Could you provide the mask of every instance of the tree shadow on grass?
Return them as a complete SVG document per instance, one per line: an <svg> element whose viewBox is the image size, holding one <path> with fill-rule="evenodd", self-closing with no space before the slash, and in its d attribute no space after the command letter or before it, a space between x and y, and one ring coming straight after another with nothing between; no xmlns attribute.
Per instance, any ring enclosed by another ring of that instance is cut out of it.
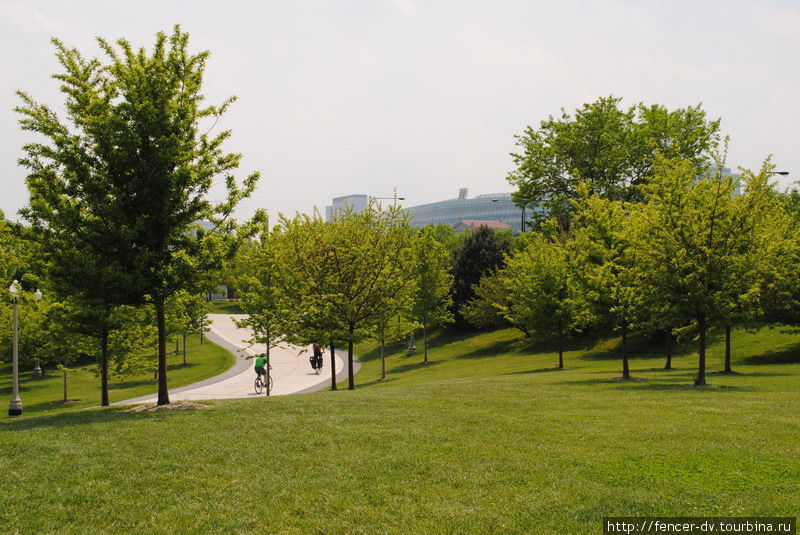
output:
<svg viewBox="0 0 800 535"><path fill-rule="evenodd" d="M520 342L520 340L500 340L488 346L478 348L472 351L456 356L455 359L474 359L496 357L496 356L520 351L526 344Z"/></svg>
<svg viewBox="0 0 800 535"><path fill-rule="evenodd" d="M543 373L550 372L564 372L576 369L577 368L571 367L560 368L556 367L547 368L510 372L504 375L522 375Z"/></svg>
<svg viewBox="0 0 800 535"><path fill-rule="evenodd" d="M712 381L708 386L698 386L694 385L694 374L687 376L685 382L672 382L668 383L646 378L637 377L632 371L633 380L621 380L618 373L615 378L598 378L578 380L562 381L556 384L571 385L581 385L585 386L598 385L603 385L614 386L618 389L623 390L650 391L691 391L704 392L709 391L744 392L755 391L759 389L749 385L738 386L726 385L714 385Z"/></svg>
<svg viewBox="0 0 800 535"><path fill-rule="evenodd" d="M373 386L378 385L390 383L398 379L389 375L390 372L387 372L387 377L384 379L376 379L365 383L357 384L356 389L364 388Z"/></svg>
<svg viewBox="0 0 800 535"><path fill-rule="evenodd" d="M430 360L426 363L415 359L415 362L404 364L387 370L387 375L403 373L405 372L427 368L439 365L442 362L438 361L434 361Z"/></svg>
<svg viewBox="0 0 800 535"><path fill-rule="evenodd" d="M77 426L110 423L130 422L131 421L164 417L174 411L154 412L128 412L124 409L110 408L94 410L82 410L49 415L24 417L21 419L5 420L0 423L0 432L7 431L22 431L41 428L57 429Z"/></svg>
<svg viewBox="0 0 800 535"><path fill-rule="evenodd" d="M787 364L800 363L800 344L795 344L790 346L786 346L780 349L770 350L758 355L754 355L738 360L741 362L747 364L761 365L770 364Z"/></svg>

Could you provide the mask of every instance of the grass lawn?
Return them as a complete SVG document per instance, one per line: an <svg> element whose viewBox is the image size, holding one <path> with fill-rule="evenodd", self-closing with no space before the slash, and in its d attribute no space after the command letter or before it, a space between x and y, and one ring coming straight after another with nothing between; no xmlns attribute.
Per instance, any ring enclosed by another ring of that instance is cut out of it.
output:
<svg viewBox="0 0 800 535"><path fill-rule="evenodd" d="M32 371L29 367L20 369L20 396L22 400L24 416L53 411L61 412L71 409L93 406L100 404L100 377L93 372L97 366L93 363L74 366L75 371L68 375L68 400L81 400L63 405L63 374L54 368L45 369L46 376L39 379L33 378ZM199 336L192 335L187 338L187 366L182 365L182 354L168 354L168 378L170 388L182 386L217 375L228 369L233 363L233 356L227 351L205 339L201 346ZM157 392L157 384L153 382L153 371L132 376L118 377L111 376L109 382L110 403ZM11 364L0 364L0 407L6 415L11 393ZM174 350L174 344L168 346L168 350Z"/></svg>
<svg viewBox="0 0 800 535"><path fill-rule="evenodd" d="M244 313L240 306L238 301L218 300L212 300L211 302L212 306L211 313L222 314L240 314Z"/></svg>
<svg viewBox="0 0 800 535"><path fill-rule="evenodd" d="M642 381L614 382L620 371L616 340L575 340L565 356L567 370L554 370L558 358L547 345L525 344L513 330L458 335L447 332L433 337L429 366L420 366L421 355L390 354L387 381L379 382L380 361L365 347L356 391L321 392L294 396L212 402L203 410L142 412L102 409L0 421L0 468L6 489L0 515L0 531L27 533L602 533L601 518L607 515L797 515L800 498L800 337L766 329L758 333L734 332L734 376L709 376L710 388L691 388L695 362L688 346L679 346L672 371L664 371L660 350L642 347L630 367ZM721 342L715 337L709 352L710 369L721 368Z"/></svg>

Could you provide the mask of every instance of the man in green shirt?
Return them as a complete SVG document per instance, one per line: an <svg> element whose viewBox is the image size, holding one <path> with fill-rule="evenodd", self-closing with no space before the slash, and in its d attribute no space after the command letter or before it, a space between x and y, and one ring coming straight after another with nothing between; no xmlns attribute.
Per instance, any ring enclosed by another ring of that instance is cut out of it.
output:
<svg viewBox="0 0 800 535"><path fill-rule="evenodd" d="M263 381L266 386L267 383L267 372L266 368L268 361L267 356L261 355L256 359L255 366L255 370L258 376L264 375ZM272 369L271 365L269 365L269 369Z"/></svg>

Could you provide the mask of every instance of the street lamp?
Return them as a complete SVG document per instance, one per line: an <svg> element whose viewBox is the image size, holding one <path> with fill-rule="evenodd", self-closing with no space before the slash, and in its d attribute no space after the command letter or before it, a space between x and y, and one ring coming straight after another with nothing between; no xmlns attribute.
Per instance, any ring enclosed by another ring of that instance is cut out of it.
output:
<svg viewBox="0 0 800 535"><path fill-rule="evenodd" d="M18 316L19 294L20 290L18 281L14 280L9 288L13 303L13 331L12 354L12 395L8 413L10 417L17 417L22 415L22 403L19 394L18 354ZM42 293L38 288L34 294L37 301L41 299Z"/></svg>
<svg viewBox="0 0 800 535"><path fill-rule="evenodd" d="M787 171L770 171L769 174L775 174L783 176L788 176L790 173Z"/></svg>

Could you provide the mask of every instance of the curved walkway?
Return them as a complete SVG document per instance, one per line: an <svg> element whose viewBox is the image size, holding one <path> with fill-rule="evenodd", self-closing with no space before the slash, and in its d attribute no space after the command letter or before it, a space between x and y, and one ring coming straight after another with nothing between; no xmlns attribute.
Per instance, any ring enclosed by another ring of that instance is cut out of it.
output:
<svg viewBox="0 0 800 535"><path fill-rule="evenodd" d="M251 335L251 330L235 326L234 319L243 319L246 315L208 314L212 324L206 334L208 339L232 353L235 358L234 365L225 372L209 379L178 388L169 391L170 401L187 400L224 399L256 397L253 385L255 379L254 360L246 358L266 352L266 345L260 344L250 345L247 341ZM317 391L331 386L330 356L326 350L322 372L318 376L312 369L309 363L310 347L302 348L291 346L270 349L270 360L272 367L273 389L270 395L283 395ZM340 355L337 349L336 360L337 382L344 380L347 375L345 363L347 355ZM157 401L157 395L149 395L122 401L113 404L127 404L150 403ZM360 363L356 360L354 364L354 371L358 371Z"/></svg>

